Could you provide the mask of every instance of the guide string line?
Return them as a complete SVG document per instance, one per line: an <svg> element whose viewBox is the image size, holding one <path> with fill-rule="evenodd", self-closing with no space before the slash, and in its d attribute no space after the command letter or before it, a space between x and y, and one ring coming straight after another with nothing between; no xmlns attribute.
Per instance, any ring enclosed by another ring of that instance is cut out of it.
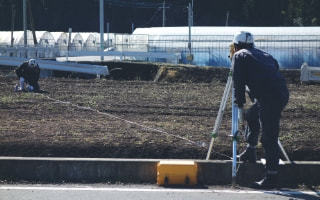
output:
<svg viewBox="0 0 320 200"><path fill-rule="evenodd" d="M108 116L108 117L122 121L126 123L134 125L139 127L143 129L144 130L156 132L170 136L183 140L198 147L208 150L208 147L202 145L198 142L193 141L189 139L185 138L181 136L175 135L159 129L146 126L133 121L128 120L111 114L97 110L87 106L80 106L71 102L59 100L48 96L44 96L47 98L55 102L62 104L68 104L72 106L80 109L87 110L98 113L102 115ZM227 155L214 151L213 152L224 157L231 159L231 157Z"/></svg>

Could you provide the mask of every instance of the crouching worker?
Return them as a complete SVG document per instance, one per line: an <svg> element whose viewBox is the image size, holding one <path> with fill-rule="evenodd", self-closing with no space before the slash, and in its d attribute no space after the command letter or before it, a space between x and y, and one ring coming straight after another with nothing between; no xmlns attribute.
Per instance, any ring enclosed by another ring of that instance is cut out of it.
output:
<svg viewBox="0 0 320 200"><path fill-rule="evenodd" d="M35 59L30 59L30 60L23 63L14 71L19 79L19 87L16 86L16 91L32 91L36 92L40 90L38 82L40 75L40 69L38 64L37 64ZM25 89L25 82L27 87Z"/></svg>
<svg viewBox="0 0 320 200"><path fill-rule="evenodd" d="M262 129L262 133L261 142L263 146L266 158L266 166L265 177L260 181L252 183L252 187L260 189L267 189L276 188L277 184L279 157L279 150L278 141L281 112L288 102L289 94L285 79L279 71L279 66L277 61L269 54L254 47L254 41L251 33L242 31L235 34L233 42L235 50L232 60L232 66L234 71L233 75L235 94L235 102L241 109L246 102L245 94L247 86L250 91L250 98L255 100L255 104L248 109L245 115L245 119L247 120L249 129L246 135L246 139L248 144L246 149L240 156L240 160L252 162L256 162L256 146L258 142L258 135Z"/></svg>

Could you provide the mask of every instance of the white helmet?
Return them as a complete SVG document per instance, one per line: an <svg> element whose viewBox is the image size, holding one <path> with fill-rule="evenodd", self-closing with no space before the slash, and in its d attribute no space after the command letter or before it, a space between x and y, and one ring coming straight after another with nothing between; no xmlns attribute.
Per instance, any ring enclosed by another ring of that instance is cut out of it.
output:
<svg viewBox="0 0 320 200"><path fill-rule="evenodd" d="M254 43L254 39L252 34L250 32L244 31L241 31L237 32L234 36L233 43L236 44L242 43L243 44L252 44Z"/></svg>
<svg viewBox="0 0 320 200"><path fill-rule="evenodd" d="M33 66L31 67L36 66L36 64L37 64L35 59L30 59L28 62L29 66Z"/></svg>

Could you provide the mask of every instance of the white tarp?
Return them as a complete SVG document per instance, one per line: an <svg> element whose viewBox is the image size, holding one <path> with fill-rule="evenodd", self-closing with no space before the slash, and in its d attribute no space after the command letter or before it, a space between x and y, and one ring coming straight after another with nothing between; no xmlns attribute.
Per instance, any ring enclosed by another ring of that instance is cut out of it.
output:
<svg viewBox="0 0 320 200"><path fill-rule="evenodd" d="M320 82L320 67L310 66L309 67L307 63L303 63L303 65L301 67L301 74L300 78L301 82L305 82L312 81Z"/></svg>

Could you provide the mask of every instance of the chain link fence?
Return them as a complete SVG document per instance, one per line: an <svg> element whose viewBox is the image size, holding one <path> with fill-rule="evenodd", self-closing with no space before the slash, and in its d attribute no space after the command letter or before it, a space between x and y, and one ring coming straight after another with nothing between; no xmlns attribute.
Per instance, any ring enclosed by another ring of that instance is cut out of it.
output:
<svg viewBox="0 0 320 200"><path fill-rule="evenodd" d="M320 66L320 35L305 35L307 36L295 35L286 36L280 35L260 35L255 37L255 45L256 47L269 53L277 59L281 68L301 68L302 63L306 62L312 66ZM206 36L202 35L197 36L193 34L191 41L191 52L194 58L191 64L203 66L223 66L225 67L230 66L230 59L228 58L229 52L229 46L233 38L233 35L218 36L210 35ZM188 43L188 36L149 36L148 45L148 50L152 52L181 52L181 63L188 63L187 56L189 54Z"/></svg>
<svg viewBox="0 0 320 200"><path fill-rule="evenodd" d="M107 55L107 51L126 52L139 52L139 55L143 55L143 53L156 55L158 53L177 53L181 54L180 63L202 66L217 66L228 67L231 65L229 57L229 47L234 35L191 35L191 50L189 47L189 35L163 35L121 34L109 33L104 35L104 48ZM273 55L278 61L281 68L299 69L304 61L310 66L320 66L320 34L316 35L309 35L304 35L259 35L255 36L255 46ZM34 55L45 58L53 58L61 56L65 56L65 51L80 51L84 54L83 52L97 52L101 51L99 34L95 33L72 33L73 37L71 42L68 41L68 34L64 33L58 33L62 35L52 36L48 32L44 32L47 36L42 35L39 40L38 44L34 45L30 42L26 47L21 43L22 38L19 39L20 43L10 46L10 39L8 43L2 42L0 45L0 56L15 56L19 57L19 52L25 52L26 48L35 53L27 55L31 56ZM170 59L153 56L151 57L142 56L140 57L131 57L131 59L155 62L170 62ZM190 51L193 59L190 61Z"/></svg>

